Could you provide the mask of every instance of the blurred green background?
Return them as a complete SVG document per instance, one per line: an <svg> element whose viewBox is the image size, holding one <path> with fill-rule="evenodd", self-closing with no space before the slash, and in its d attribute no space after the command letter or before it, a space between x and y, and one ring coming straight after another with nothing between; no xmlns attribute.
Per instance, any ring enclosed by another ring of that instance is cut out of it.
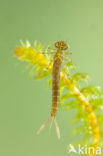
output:
<svg viewBox="0 0 103 156"><path fill-rule="evenodd" d="M70 112L58 111L57 118L59 125L61 133L61 139L62 140L58 141L55 130L55 126L53 125L51 135L48 134L49 124L45 129L38 137L36 134L36 132L43 122L49 117L51 110L51 91L46 85L46 80L36 81L30 79L28 75L28 71L22 72L24 67L24 63L19 64L17 59L13 57L13 52L16 46L20 44L19 40L22 39L24 42L27 38L32 44L34 40L45 42L48 43L49 41L54 42L54 41L63 40L69 43L71 50L74 53L71 57L73 61L79 65L79 71L89 73L91 77L91 82L89 83L100 85L103 89L103 74L102 70L103 66L103 1L101 0L41 0L13 0L5 1L0 0L0 156L35 156L33 155L41 156L54 156L58 155L61 156L74 155L66 153L66 148L68 144L72 143L73 139L71 135L73 129L70 125L70 121L72 117L72 111Z"/></svg>

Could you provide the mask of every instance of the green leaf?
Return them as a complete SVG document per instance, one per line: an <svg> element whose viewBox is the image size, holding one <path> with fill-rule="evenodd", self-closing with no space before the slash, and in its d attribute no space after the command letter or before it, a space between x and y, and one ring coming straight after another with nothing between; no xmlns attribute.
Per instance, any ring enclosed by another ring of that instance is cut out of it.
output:
<svg viewBox="0 0 103 156"><path fill-rule="evenodd" d="M37 47L37 50L40 52L42 52L42 46L40 42Z"/></svg>
<svg viewBox="0 0 103 156"><path fill-rule="evenodd" d="M72 78L73 82L83 82L81 81L87 82L90 78L88 74L86 73L77 73L73 75Z"/></svg>
<svg viewBox="0 0 103 156"><path fill-rule="evenodd" d="M81 89L81 93L83 93L88 99L90 101L94 100L94 102L98 99L102 99L102 92L100 87L98 86L88 86L88 87Z"/></svg>
<svg viewBox="0 0 103 156"><path fill-rule="evenodd" d="M51 74L49 70L48 72L46 71L39 71L35 77L33 78L36 80L42 79L50 75Z"/></svg>
<svg viewBox="0 0 103 156"><path fill-rule="evenodd" d="M61 101L62 99L65 103L66 100L68 100L68 98L73 97L75 97L73 93L69 92L70 93L66 93L61 96Z"/></svg>
<svg viewBox="0 0 103 156"><path fill-rule="evenodd" d="M75 100L71 100L73 101L70 101L65 104L64 105L65 110L69 110L77 107L76 106L77 101Z"/></svg>

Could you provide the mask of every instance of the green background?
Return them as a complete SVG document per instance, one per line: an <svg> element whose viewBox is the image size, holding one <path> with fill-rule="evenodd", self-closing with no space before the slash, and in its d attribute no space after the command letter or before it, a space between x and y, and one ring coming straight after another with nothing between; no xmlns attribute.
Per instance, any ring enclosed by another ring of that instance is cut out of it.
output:
<svg viewBox="0 0 103 156"><path fill-rule="evenodd" d="M36 133L37 130L45 120L49 117L51 110L51 91L46 85L46 80L36 81L30 79L28 75L28 71L22 72L24 67L24 63L19 64L17 59L13 57L13 51L16 46L20 44L19 40L22 39L24 42L27 38L32 44L34 40L45 42L48 43L49 41L54 42L54 41L63 40L69 43L71 50L74 53L71 57L73 61L79 65L79 71L89 73L91 77L91 82L89 83L100 85L103 89L103 74L102 70L103 66L103 1L101 0L31 0L27 1L23 0L14 0L4 1L0 0L0 156L37 156L55 156L57 155L61 156L74 155L66 153L66 148L68 144L72 143L73 139L71 135L73 129L70 125L70 121L72 117L72 111L70 112L58 111L57 118L59 125L61 133L61 139L62 140L58 141L55 130L55 126L53 125L51 135L48 134L49 124L45 129L39 136Z"/></svg>

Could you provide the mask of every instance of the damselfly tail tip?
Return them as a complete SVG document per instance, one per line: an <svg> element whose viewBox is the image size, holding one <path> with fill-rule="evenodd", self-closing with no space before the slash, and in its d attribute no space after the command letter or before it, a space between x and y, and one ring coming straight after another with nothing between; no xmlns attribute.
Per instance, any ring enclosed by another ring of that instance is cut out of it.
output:
<svg viewBox="0 0 103 156"><path fill-rule="evenodd" d="M49 119L44 122L44 123L37 132L37 134L41 134L40 133L45 127L49 121L50 119L51 121L51 116Z"/></svg>
<svg viewBox="0 0 103 156"><path fill-rule="evenodd" d="M56 117L54 117L54 118L56 129L58 139L60 140L60 132L58 124L56 120Z"/></svg>
<svg viewBox="0 0 103 156"><path fill-rule="evenodd" d="M49 130L49 136L51 133L51 129L53 121L53 116L51 119L51 122Z"/></svg>
<svg viewBox="0 0 103 156"><path fill-rule="evenodd" d="M41 134L40 133L45 127L49 121L50 119L51 121L51 126L50 124L49 135L50 133L51 128L52 126L53 120L54 118L56 129L58 139L60 139L60 133L58 124L56 120L56 117L49 116L51 117L46 121L44 123L37 132L37 134Z"/></svg>
<svg viewBox="0 0 103 156"><path fill-rule="evenodd" d="M44 129L45 125L43 124L37 132L37 134L41 134L39 133Z"/></svg>

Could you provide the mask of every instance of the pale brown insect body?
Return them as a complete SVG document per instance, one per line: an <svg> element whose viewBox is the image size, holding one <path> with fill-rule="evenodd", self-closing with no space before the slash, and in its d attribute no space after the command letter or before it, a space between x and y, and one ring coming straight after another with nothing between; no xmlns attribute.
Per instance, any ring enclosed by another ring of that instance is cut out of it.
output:
<svg viewBox="0 0 103 156"><path fill-rule="evenodd" d="M51 115L48 120L44 123L38 131L37 133L38 135L41 131L46 125L49 121L50 119L51 121L51 126L54 118L57 134L59 140L60 138L60 134L58 125L56 119L56 115L57 111L60 98L60 79L61 65L63 61L63 50L67 50L68 49L68 45L63 41L58 41L60 42L55 42L55 44L54 44L57 49L56 54L54 56L53 68L52 77L52 108Z"/></svg>

